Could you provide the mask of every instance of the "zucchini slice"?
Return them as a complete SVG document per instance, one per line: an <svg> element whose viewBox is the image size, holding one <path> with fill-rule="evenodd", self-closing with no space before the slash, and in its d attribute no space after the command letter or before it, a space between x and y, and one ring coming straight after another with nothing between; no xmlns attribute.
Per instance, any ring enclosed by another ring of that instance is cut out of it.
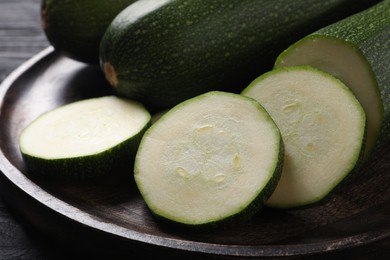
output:
<svg viewBox="0 0 390 260"><path fill-rule="evenodd" d="M60 107L45 113L28 125L22 132L19 140L20 150L29 173L61 178L72 178L79 179L102 175L120 167L126 167L128 171L132 168L136 151L142 135L150 123L151 115L140 103L113 96L106 96L78 101Z"/></svg>
<svg viewBox="0 0 390 260"><path fill-rule="evenodd" d="M246 220L258 211L273 191L279 179L282 165L283 146L279 130L269 115L255 100L236 94L215 91L206 93L183 102L170 110L149 128L142 139L135 159L135 180L140 192L151 211L158 218L185 228L217 227Z"/></svg>
<svg viewBox="0 0 390 260"><path fill-rule="evenodd" d="M244 90L242 94L253 98L263 105L275 121L281 131L285 147L284 167L280 181L275 191L267 202L267 206L282 208L291 208L305 206L321 201L359 165L363 152L365 132L365 114L362 107L350 90L340 81L329 74L307 66L308 67L293 67L277 69L264 74L255 80Z"/></svg>
<svg viewBox="0 0 390 260"><path fill-rule="evenodd" d="M390 53L390 1L386 0L366 10L324 28L300 40L281 53L275 63L275 68L288 66L309 65L325 71L340 79L350 88L364 108L367 116L367 131L366 158L390 139L390 105Z"/></svg>

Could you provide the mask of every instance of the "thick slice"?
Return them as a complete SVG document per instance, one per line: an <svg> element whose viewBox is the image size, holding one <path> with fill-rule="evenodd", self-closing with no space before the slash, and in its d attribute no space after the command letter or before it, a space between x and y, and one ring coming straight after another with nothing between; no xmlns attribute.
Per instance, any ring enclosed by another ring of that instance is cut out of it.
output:
<svg viewBox="0 0 390 260"><path fill-rule="evenodd" d="M179 104L164 115L145 133L136 156L135 167L135 179L141 193L152 212L161 219L187 227L217 227L222 224L233 223L250 218L263 204L273 191L280 176L283 154L283 148L280 132L266 111L254 100L240 95L222 92L209 92Z"/></svg>
<svg viewBox="0 0 390 260"><path fill-rule="evenodd" d="M267 206L286 208L305 206L321 201L356 168L359 166L364 149L365 125L365 114L362 107L349 89L340 81L329 74L310 67L293 67L282 69L277 69L260 76L243 91L244 95L254 98L261 103L275 121L281 131L285 147L285 161L282 176L274 193L267 202Z"/></svg>
<svg viewBox="0 0 390 260"><path fill-rule="evenodd" d="M324 28L302 39L283 52L277 59L275 67L303 65L311 65L327 72L342 80L353 92L365 109L368 126L368 132L366 150L366 158L376 149L389 140L390 134L390 22L390 1L386 0L367 10Z"/></svg>
<svg viewBox="0 0 390 260"><path fill-rule="evenodd" d="M42 27L50 43L59 51L69 57L83 62L99 64L99 47L100 41L106 29L118 13L137 0L65 0L41 0L41 15Z"/></svg>
<svg viewBox="0 0 390 260"><path fill-rule="evenodd" d="M59 178L73 178L78 179L110 173L115 169L132 168L136 150L143 134L149 124L151 116L147 110L140 104L136 102L119 98L114 96L107 96L103 97L88 99L68 104L43 114L26 127L20 135L20 149L29 173Z"/></svg>
<svg viewBox="0 0 390 260"><path fill-rule="evenodd" d="M212 90L220 90L240 92L258 75L271 69L277 55L295 41L316 30L377 2L377 0L298 0L291 1L281 0L199 0L195 1L181 0L141 0L133 4L121 12L113 21L103 37L100 50L102 65L108 80L118 94L139 100L148 106L169 107L194 96Z"/></svg>

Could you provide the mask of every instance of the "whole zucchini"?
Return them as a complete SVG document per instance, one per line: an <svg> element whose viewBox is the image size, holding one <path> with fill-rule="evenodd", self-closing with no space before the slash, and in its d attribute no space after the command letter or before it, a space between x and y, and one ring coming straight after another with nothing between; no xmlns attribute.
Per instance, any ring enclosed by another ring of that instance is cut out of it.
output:
<svg viewBox="0 0 390 260"><path fill-rule="evenodd" d="M97 64L99 61L99 47L100 41L106 29L117 14L136 0L66 0L41 0L41 15L42 27L49 42L54 46L56 50L73 59L84 62Z"/></svg>
<svg viewBox="0 0 390 260"><path fill-rule="evenodd" d="M378 1L368 0L297 0L293 1L273 0L190 0L140 0L123 10L113 21L103 37L100 48L101 64L108 80L119 95L137 99L148 105L160 107L169 107L201 93L211 90L221 90L239 92L260 74L271 69L277 55L295 41L315 30L365 8Z"/></svg>

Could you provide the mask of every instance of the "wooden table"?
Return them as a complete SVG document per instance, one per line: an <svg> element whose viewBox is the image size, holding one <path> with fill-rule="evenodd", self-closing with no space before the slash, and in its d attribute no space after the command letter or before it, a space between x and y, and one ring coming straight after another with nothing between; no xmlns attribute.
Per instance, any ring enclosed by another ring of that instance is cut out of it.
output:
<svg viewBox="0 0 390 260"><path fill-rule="evenodd" d="M29 58L45 48L49 45L40 27L40 0L0 0L0 82L5 79L7 75ZM69 259L83 253L74 251L67 246L51 238L44 235L38 230L29 225L22 216L11 210L9 206L0 197L0 259ZM368 252L365 253L361 250L354 253L353 259L380 259L389 254L389 241L383 241L375 246L370 247Z"/></svg>

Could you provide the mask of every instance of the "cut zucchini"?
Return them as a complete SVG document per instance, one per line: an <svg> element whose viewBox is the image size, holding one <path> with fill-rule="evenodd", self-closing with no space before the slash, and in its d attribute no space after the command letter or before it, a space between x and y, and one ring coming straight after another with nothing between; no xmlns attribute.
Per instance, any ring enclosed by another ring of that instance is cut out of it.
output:
<svg viewBox="0 0 390 260"><path fill-rule="evenodd" d="M21 153L29 173L61 178L74 178L79 179L102 175L120 167L126 167L129 171L132 168L136 151L142 135L148 126L151 118L150 114L142 105L137 102L124 99L113 96L87 99L62 106L40 116L26 127L22 132L19 140Z"/></svg>
<svg viewBox="0 0 390 260"><path fill-rule="evenodd" d="M326 27L302 39L280 54L275 64L275 68L288 66L309 65L325 71L335 76L344 82L353 92L365 109L367 120L367 132L366 159L375 150L390 139L390 105L390 57L390 1L386 0L364 11Z"/></svg>
<svg viewBox="0 0 390 260"><path fill-rule="evenodd" d="M209 92L183 102L170 110L151 126L142 139L135 161L135 181L144 199L151 211L157 218L186 228L217 227L246 220L258 211L273 191L279 179L282 165L283 146L279 130L268 114L255 100L236 94L221 92Z"/></svg>
<svg viewBox="0 0 390 260"><path fill-rule="evenodd" d="M263 105L275 121L281 131L285 147L284 168L278 186L266 204L271 207L288 208L306 206L321 201L359 165L363 152L365 132L365 114L360 104L349 89L340 81L329 74L307 66L308 67L293 67L277 69L264 74L255 80L244 90L242 94L253 98Z"/></svg>

